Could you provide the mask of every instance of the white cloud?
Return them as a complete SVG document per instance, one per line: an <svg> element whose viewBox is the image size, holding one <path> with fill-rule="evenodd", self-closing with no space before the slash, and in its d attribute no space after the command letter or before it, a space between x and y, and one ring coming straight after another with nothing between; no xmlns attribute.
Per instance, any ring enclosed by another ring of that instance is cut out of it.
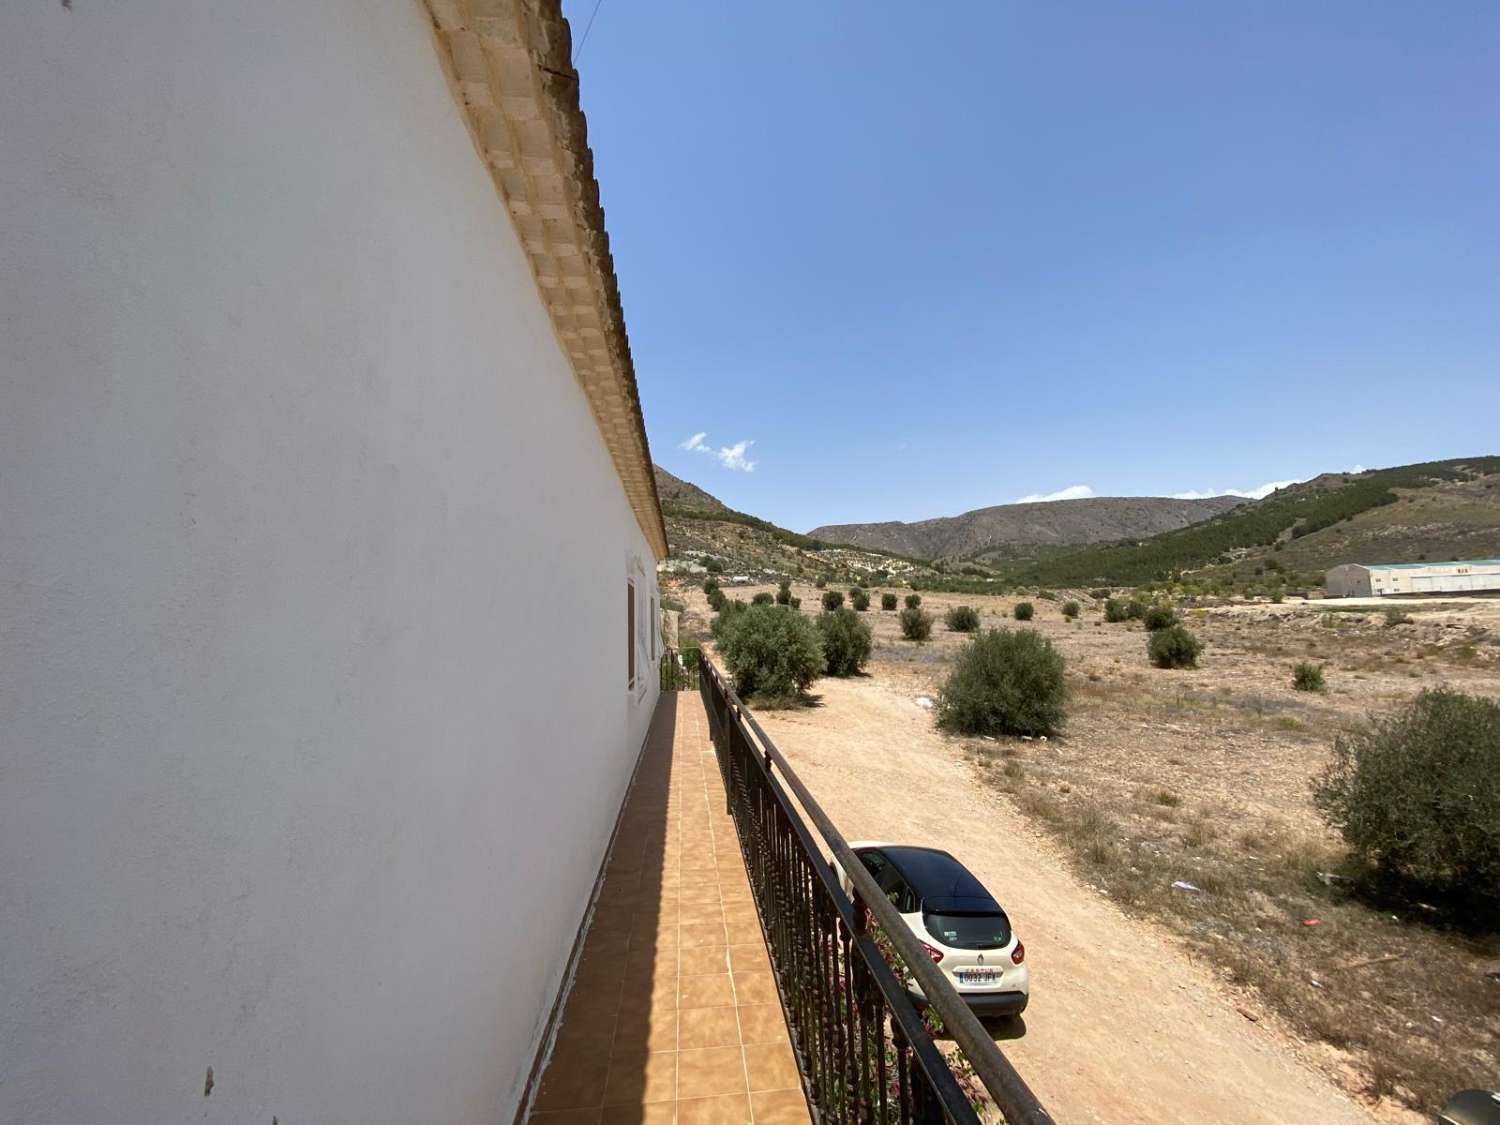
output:
<svg viewBox="0 0 1500 1125"><path fill-rule="evenodd" d="M1366 472L1366 467L1361 464L1357 464L1348 470L1347 471L1351 474L1360 474Z"/></svg>
<svg viewBox="0 0 1500 1125"><path fill-rule="evenodd" d="M1172 499L1204 499L1222 496L1233 496L1248 499L1260 499L1277 490L1300 482L1296 480L1283 480L1264 483L1249 490L1228 489L1206 490L1189 490L1170 494Z"/></svg>
<svg viewBox="0 0 1500 1125"><path fill-rule="evenodd" d="M707 432L699 432L682 442L678 447L686 451L695 452L709 455L723 467L730 470L749 473L755 470L757 463L746 456L749 447L756 443L751 439L742 440L731 446L715 448L706 443Z"/></svg>
<svg viewBox="0 0 1500 1125"><path fill-rule="evenodd" d="M713 452L713 456L724 468L736 471L753 472L757 462L747 459L745 455L749 446L754 444L754 440L743 440L730 447L723 447Z"/></svg>
<svg viewBox="0 0 1500 1125"><path fill-rule="evenodd" d="M1017 499L1014 503L1026 503L1049 502L1087 498L1094 497L1095 493L1091 486L1084 484L1076 484L1048 494L1031 494Z"/></svg>

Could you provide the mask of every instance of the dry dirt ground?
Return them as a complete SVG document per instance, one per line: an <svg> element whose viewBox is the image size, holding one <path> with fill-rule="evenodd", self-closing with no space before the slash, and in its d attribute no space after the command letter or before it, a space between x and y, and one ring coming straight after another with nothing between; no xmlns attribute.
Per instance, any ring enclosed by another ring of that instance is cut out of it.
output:
<svg viewBox="0 0 1500 1125"><path fill-rule="evenodd" d="M1145 909L1126 913L1043 821L1029 814L1024 790L1050 786L1063 796L1089 790L1110 804L1150 805L1147 794L1169 792L1182 807L1159 810L1167 820L1191 820L1204 833L1303 841L1312 849L1337 845L1312 808L1308 788L1338 730L1439 683L1500 696L1500 601L1405 603L1416 622L1388 628L1381 603L1365 613L1349 603L1265 603L1189 611L1188 624L1209 644L1197 670L1166 672L1148 667L1140 625L1103 625L1087 597L1079 623L1065 621L1056 602L1037 600L1034 627L1053 640L1066 657L1075 698L1065 736L1047 743L982 744L943 736L919 699L931 699L965 637L945 631L940 616L950 604L975 604L986 626L1010 623L1014 599L930 594L922 604L939 618L930 644L901 641L893 613L869 612L878 645L867 676L817 682L813 707L757 713L765 727L849 839L883 839L945 847L973 868L1012 914L1033 970L1033 999L1023 1023L996 1029L1006 1051L1060 1121L1327 1122L1430 1120L1403 1109L1389 1082L1372 1088L1364 1060L1280 1019L1276 1006L1216 963L1211 942L1190 940ZM1485 1026L1422 1026L1435 1051L1465 1035L1492 1043L1500 1033L1500 985ZM1330 690L1316 695L1291 690L1290 665L1303 658L1324 664ZM1447 951L1457 970L1482 982L1485 952ZM815 612L821 591L798 586L804 613ZM701 593L689 593L690 616L708 617ZM1005 782L1000 764L1025 782ZM748 600L758 587L728 592Z"/></svg>

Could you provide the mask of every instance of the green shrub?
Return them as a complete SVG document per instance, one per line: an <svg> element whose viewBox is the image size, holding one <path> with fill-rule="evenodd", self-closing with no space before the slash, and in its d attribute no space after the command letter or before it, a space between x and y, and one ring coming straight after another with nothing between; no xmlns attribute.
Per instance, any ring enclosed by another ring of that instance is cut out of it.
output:
<svg viewBox="0 0 1500 1125"><path fill-rule="evenodd" d="M839 609L844 604L844 596L842 592L836 591L826 591L822 596L821 602L825 611L833 611Z"/></svg>
<svg viewBox="0 0 1500 1125"><path fill-rule="evenodd" d="M949 609L945 615L945 624L950 631L969 633L977 631L980 625L979 613L972 607L965 605L959 605Z"/></svg>
<svg viewBox="0 0 1500 1125"><path fill-rule="evenodd" d="M716 587L707 595L707 600L710 607L714 612L722 612L727 602L726 596L721 589Z"/></svg>
<svg viewBox="0 0 1500 1125"><path fill-rule="evenodd" d="M718 635L722 655L740 696L747 699L753 696L765 704L791 704L822 672L824 661L818 629L808 618L775 605L762 605L745 608L731 614L727 625L722 625L726 615L720 615L721 631Z"/></svg>
<svg viewBox="0 0 1500 1125"><path fill-rule="evenodd" d="M1125 603L1119 599L1107 598L1104 604L1104 620L1109 623L1120 623L1129 619L1128 611Z"/></svg>
<svg viewBox="0 0 1500 1125"><path fill-rule="evenodd" d="M848 591L849 599L852 602L857 594L861 594L865 593L863 587L856 584L849 587Z"/></svg>
<svg viewBox="0 0 1500 1125"><path fill-rule="evenodd" d="M729 600L720 592L721 603L716 616L710 627L711 633L715 639L722 639L734 618L748 609L747 605L739 599Z"/></svg>
<svg viewBox="0 0 1500 1125"><path fill-rule="evenodd" d="M1386 627L1392 627L1412 623L1413 617L1398 608L1393 606L1385 609L1384 616Z"/></svg>
<svg viewBox="0 0 1500 1125"><path fill-rule="evenodd" d="M964 649L939 694L936 712L938 725L945 730L972 735L1035 735L1051 733L1063 725L1067 695L1063 658L1046 638L1034 631L999 628L983 633Z"/></svg>
<svg viewBox="0 0 1500 1125"><path fill-rule="evenodd" d="M1296 664L1293 670L1293 688L1299 691L1322 692L1325 687L1323 666L1303 661Z"/></svg>
<svg viewBox="0 0 1500 1125"><path fill-rule="evenodd" d="M790 608L795 610L800 609L802 602L801 598L798 596L791 596L789 604Z"/></svg>
<svg viewBox="0 0 1500 1125"><path fill-rule="evenodd" d="M1125 604L1126 615L1129 619L1136 620L1143 620L1149 604L1137 598L1133 598Z"/></svg>
<svg viewBox="0 0 1500 1125"><path fill-rule="evenodd" d="M827 586L826 578L821 576L815 579L814 584L815 588L819 589L823 589Z"/></svg>
<svg viewBox="0 0 1500 1125"><path fill-rule="evenodd" d="M864 612L869 609L870 601L869 595L862 589L857 589L851 596L851 603L854 610L858 612Z"/></svg>
<svg viewBox="0 0 1500 1125"><path fill-rule="evenodd" d="M1146 608L1142 617L1144 627L1149 631L1155 632L1169 627L1177 623L1176 614L1168 607L1157 605L1153 605Z"/></svg>
<svg viewBox="0 0 1500 1125"><path fill-rule="evenodd" d="M839 677L850 676L863 668L870 655L873 645L871 628L853 610L844 608L821 614L816 621L821 639L827 675Z"/></svg>
<svg viewBox="0 0 1500 1125"><path fill-rule="evenodd" d="M1034 606L1031 602L1024 601L1016 604L1013 610L1013 616L1018 621L1031 621L1035 613Z"/></svg>
<svg viewBox="0 0 1500 1125"><path fill-rule="evenodd" d="M1174 624L1164 629L1151 633L1148 645L1148 655L1151 663L1160 668L1174 668L1195 667L1203 646L1197 638L1183 626Z"/></svg>
<svg viewBox="0 0 1500 1125"><path fill-rule="evenodd" d="M1037 594L1038 598L1042 600L1053 601L1057 601L1057 596L1055 592L1047 589L1040 589Z"/></svg>
<svg viewBox="0 0 1500 1125"><path fill-rule="evenodd" d="M907 594L904 600L905 607L909 609L914 609L920 606L922 600L920 595L916 593Z"/></svg>
<svg viewBox="0 0 1500 1125"><path fill-rule="evenodd" d="M776 605L776 599L771 594L764 590L750 598L750 605Z"/></svg>
<svg viewBox="0 0 1500 1125"><path fill-rule="evenodd" d="M714 591L720 589L719 584L712 576L704 579L701 587L705 595L709 595Z"/></svg>
<svg viewBox="0 0 1500 1125"><path fill-rule="evenodd" d="M1314 788L1314 803L1359 857L1384 873L1470 893L1491 910L1500 911L1500 764L1500 702L1441 689L1423 691L1413 702L1389 717L1379 718L1335 741L1333 760Z"/></svg>
<svg viewBox="0 0 1500 1125"><path fill-rule="evenodd" d="M882 594L881 599L881 606L883 610L890 611L894 611L897 607L898 599L896 594L887 592Z"/></svg>
<svg viewBox="0 0 1500 1125"><path fill-rule="evenodd" d="M916 641L924 641L930 638L933 624L933 617L918 606L908 606L899 614L899 622L904 639Z"/></svg>
<svg viewBox="0 0 1500 1125"><path fill-rule="evenodd" d="M1098 588L1090 591L1090 597L1098 602L1109 598L1112 592L1110 588Z"/></svg>
<svg viewBox="0 0 1500 1125"><path fill-rule="evenodd" d="M1068 600L1063 603L1061 607L1061 611L1064 617L1070 620L1075 619L1079 616L1080 610L1080 606L1078 602L1074 600Z"/></svg>
<svg viewBox="0 0 1500 1125"><path fill-rule="evenodd" d="M722 574L724 570L724 565L720 560L713 558L706 558L702 564L709 574Z"/></svg>
<svg viewBox="0 0 1500 1125"><path fill-rule="evenodd" d="M663 611L674 611L680 613L685 612L686 606L680 599L670 596L663 596L660 604Z"/></svg>
<svg viewBox="0 0 1500 1125"><path fill-rule="evenodd" d="M782 605L790 605L792 596L790 581L785 579L780 582L776 596L776 603Z"/></svg>

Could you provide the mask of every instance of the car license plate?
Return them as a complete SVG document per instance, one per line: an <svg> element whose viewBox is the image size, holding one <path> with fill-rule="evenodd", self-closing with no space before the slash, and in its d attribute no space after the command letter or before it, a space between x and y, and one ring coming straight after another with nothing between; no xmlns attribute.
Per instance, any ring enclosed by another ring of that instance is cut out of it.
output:
<svg viewBox="0 0 1500 1125"><path fill-rule="evenodd" d="M992 984L997 980L999 975L996 970L988 969L959 971L957 975L960 983L965 984Z"/></svg>

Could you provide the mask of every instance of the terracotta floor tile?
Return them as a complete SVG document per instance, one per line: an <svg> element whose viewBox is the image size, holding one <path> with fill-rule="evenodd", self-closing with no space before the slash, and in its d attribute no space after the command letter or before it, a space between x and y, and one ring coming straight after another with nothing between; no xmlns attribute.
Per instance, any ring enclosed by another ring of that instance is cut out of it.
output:
<svg viewBox="0 0 1500 1125"><path fill-rule="evenodd" d="M608 1055L600 1052L591 1052L565 1058L554 1054L543 1078L535 1103L536 1110L570 1109L601 1105L606 1087L608 1072Z"/></svg>
<svg viewBox="0 0 1500 1125"><path fill-rule="evenodd" d="M644 1053L633 1051L626 1054L618 1054L611 1058L604 1103L610 1105L626 1103L636 1104L670 1101L676 1097L676 1088L678 1052Z"/></svg>
<svg viewBox="0 0 1500 1125"><path fill-rule="evenodd" d="M773 977L769 971L757 970L735 974L733 980L733 987L737 1005L774 1004L779 1000Z"/></svg>
<svg viewBox="0 0 1500 1125"><path fill-rule="evenodd" d="M782 1011L779 1003L744 1005L737 1009L742 1043L748 1044L789 1043L789 1038Z"/></svg>
<svg viewBox="0 0 1500 1125"><path fill-rule="evenodd" d="M752 1092L799 1088L800 1080L794 1056L788 1044L759 1044L744 1047L745 1064L749 1079L749 1087Z"/></svg>
<svg viewBox="0 0 1500 1125"><path fill-rule="evenodd" d="M676 1101L669 1101L639 1105L621 1105L605 1106L599 1119L601 1125L673 1125L676 1119Z"/></svg>
<svg viewBox="0 0 1500 1125"><path fill-rule="evenodd" d="M637 981L644 979L660 980L673 977L677 974L679 962L679 950L675 944L667 947L645 945L639 948L632 948L624 958L626 979ZM739 947L746 950L750 947Z"/></svg>
<svg viewBox="0 0 1500 1125"><path fill-rule="evenodd" d="M677 1094L679 1100L691 1098L746 1092L746 1079L744 1061L739 1046L728 1046L678 1051Z"/></svg>
<svg viewBox="0 0 1500 1125"><path fill-rule="evenodd" d="M731 1007L685 1009L680 1013L678 1033L679 1047L683 1050L712 1047L737 1046L741 1043L739 1022L735 1009Z"/></svg>
<svg viewBox="0 0 1500 1125"><path fill-rule="evenodd" d="M678 1101L677 1106L677 1125L748 1125L752 1120L749 1099L743 1094Z"/></svg>
<svg viewBox="0 0 1500 1125"><path fill-rule="evenodd" d="M737 924L731 923L725 926L729 945L748 944L764 945L764 938L758 922L752 921L748 921Z"/></svg>
<svg viewBox="0 0 1500 1125"><path fill-rule="evenodd" d="M697 946L723 946L729 943L726 939L726 928L721 922L705 922L694 924L681 924L678 935L678 944L684 949Z"/></svg>
<svg viewBox="0 0 1500 1125"><path fill-rule="evenodd" d="M534 1115L540 1125L739 1125L752 1121L752 1088L757 1121L772 1125L808 1121L799 1088L763 1092L788 1080L789 1044L734 823L725 810L721 774L707 738L707 725L696 696L664 697L614 843L551 1060L540 1082Z"/></svg>
<svg viewBox="0 0 1500 1125"><path fill-rule="evenodd" d="M553 1050L553 1056L570 1056L576 1053L608 1053L614 1036L617 1014L617 1007L593 1008L586 1004L574 1005L570 1003L567 1015L558 1031Z"/></svg>
<svg viewBox="0 0 1500 1125"><path fill-rule="evenodd" d="M679 911L679 921L681 925L723 924L725 919L724 909L716 902L703 904L694 904L681 907Z"/></svg>
<svg viewBox="0 0 1500 1125"><path fill-rule="evenodd" d="M751 1093L751 1103L755 1125L810 1125L811 1120L803 1091L799 1088L770 1092Z"/></svg>
<svg viewBox="0 0 1500 1125"><path fill-rule="evenodd" d="M728 948L732 972L759 971L770 971L769 955L763 945L736 945Z"/></svg>
<svg viewBox="0 0 1500 1125"><path fill-rule="evenodd" d="M676 1050L678 1045L677 1036L678 1011L674 1009L655 1007L641 1018L620 1020L617 1024L612 1046L613 1052L617 1054L629 1049L638 1048L651 1052Z"/></svg>
<svg viewBox="0 0 1500 1125"><path fill-rule="evenodd" d="M618 1010L618 1026L642 1026L653 1010L664 1011L676 1010L679 1006L678 989L678 981L673 979L656 982L654 991L625 1000Z"/></svg>
<svg viewBox="0 0 1500 1125"><path fill-rule="evenodd" d="M537 1122L541 1125L598 1125L601 1119L601 1110L596 1108L535 1112L530 1115L529 1120Z"/></svg>
<svg viewBox="0 0 1500 1125"><path fill-rule="evenodd" d="M684 976L709 975L730 971L727 946L696 946L685 949L679 963L679 975Z"/></svg>
<svg viewBox="0 0 1500 1125"><path fill-rule="evenodd" d="M682 1009L727 1006L733 1006L735 997L731 985L731 979L728 973L714 975L684 976L679 979L678 996L678 1006Z"/></svg>

